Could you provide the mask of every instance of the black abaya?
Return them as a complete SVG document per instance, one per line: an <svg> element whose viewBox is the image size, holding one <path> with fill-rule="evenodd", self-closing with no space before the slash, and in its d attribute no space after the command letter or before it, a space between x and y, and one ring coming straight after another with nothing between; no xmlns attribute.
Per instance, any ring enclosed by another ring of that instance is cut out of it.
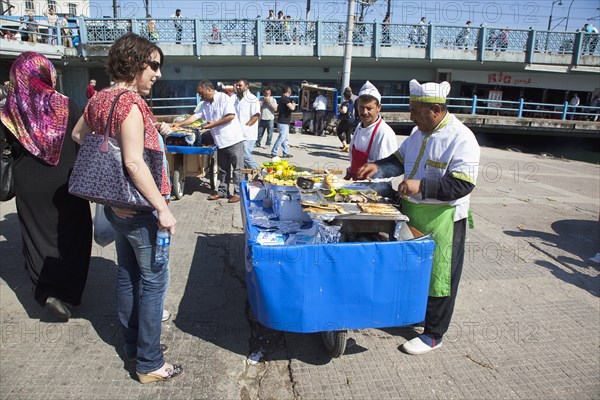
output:
<svg viewBox="0 0 600 400"><path fill-rule="evenodd" d="M68 194L68 179L76 157L77 146L71 137L71 133L81 114L73 102L69 100L69 116L67 130L58 164L52 166L37 158L27 151L0 122L1 134L7 136L13 147L15 160L14 167L14 174L16 193L16 203L23 241L23 251L26 269L34 285L36 302L44 306L49 295L72 305L80 304L88 273L92 241L92 223L89 201Z"/></svg>

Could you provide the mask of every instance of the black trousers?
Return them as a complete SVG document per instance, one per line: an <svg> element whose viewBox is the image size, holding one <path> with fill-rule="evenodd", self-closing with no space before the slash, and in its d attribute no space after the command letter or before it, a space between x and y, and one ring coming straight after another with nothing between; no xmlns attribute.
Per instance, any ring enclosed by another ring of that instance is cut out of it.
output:
<svg viewBox="0 0 600 400"><path fill-rule="evenodd" d="M317 110L315 113L315 125L314 127L315 131L315 135L319 136L323 135L323 130L325 129L326 123L326 111L324 110Z"/></svg>
<svg viewBox="0 0 600 400"><path fill-rule="evenodd" d="M451 320L458 291L459 282L461 277L464 259L466 228L466 224L467 218L454 222L451 267L451 287L450 296L446 297L429 297L428 300L425 319L425 328L424 333L429 335L439 340L448 330Z"/></svg>
<svg viewBox="0 0 600 400"><path fill-rule="evenodd" d="M338 122L337 131L337 135L340 141L345 143L346 145L350 145L351 136L353 132L354 123L349 121L350 120L341 120Z"/></svg>

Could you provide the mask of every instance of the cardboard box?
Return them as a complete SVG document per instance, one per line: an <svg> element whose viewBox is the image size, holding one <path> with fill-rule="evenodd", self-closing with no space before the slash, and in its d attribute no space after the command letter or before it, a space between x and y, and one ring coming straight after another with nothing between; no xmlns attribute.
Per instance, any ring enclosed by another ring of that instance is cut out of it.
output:
<svg viewBox="0 0 600 400"><path fill-rule="evenodd" d="M266 196L266 189L262 183L260 182L252 182L247 184L249 200L252 201L257 201L264 200Z"/></svg>

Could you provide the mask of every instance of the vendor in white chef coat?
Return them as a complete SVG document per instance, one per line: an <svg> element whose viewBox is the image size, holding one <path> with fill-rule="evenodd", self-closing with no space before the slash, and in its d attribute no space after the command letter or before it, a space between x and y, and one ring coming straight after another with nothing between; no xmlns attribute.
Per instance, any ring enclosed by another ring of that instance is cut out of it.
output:
<svg viewBox="0 0 600 400"><path fill-rule="evenodd" d="M381 96L376 87L367 81L360 90L358 100L358 111L361 121L356 128L349 145L350 149L350 166L344 179L357 179L356 174L359 168L368 162L373 162L387 157L395 152L398 147L395 133L391 127L383 120L379 114L381 110Z"/></svg>
<svg viewBox="0 0 600 400"><path fill-rule="evenodd" d="M410 218L410 224L425 234L432 234L436 244L423 334L403 344L402 350L410 354L423 354L442 346L442 336L447 332L452 316L463 265L466 233L466 223L469 216L469 205L470 193L475 188L480 156L480 148L472 131L447 110L446 101L451 86L448 82L419 84L416 80L410 80L410 118L417 125L395 153L384 159L363 166L358 170L357 179L375 177L393 177L404 175L404 179L397 188L402 200L402 212Z"/></svg>

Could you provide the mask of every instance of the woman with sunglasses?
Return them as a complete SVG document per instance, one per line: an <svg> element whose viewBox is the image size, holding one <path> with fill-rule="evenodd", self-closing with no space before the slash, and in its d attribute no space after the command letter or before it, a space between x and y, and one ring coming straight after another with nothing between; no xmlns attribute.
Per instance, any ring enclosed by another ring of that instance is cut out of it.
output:
<svg viewBox="0 0 600 400"><path fill-rule="evenodd" d="M154 207L155 211L135 211L106 207L105 212L115 231L115 243L118 260L117 293L117 314L123 333L127 360L136 360L136 372L141 383L169 380L183 372L181 366L165 362L160 342L162 313L164 298L169 282L168 263L155 258L157 233L159 229L167 230L174 236L176 221L168 206L170 189L166 160L163 165L161 184L157 185L143 157L144 149L164 151L164 144L156 126L156 120L141 95L148 95L157 79L161 77L160 67L163 61L163 53L157 45L136 34L128 33L117 40L109 50L107 71L115 84L97 93L89 102L73 133L73 139L81 144L86 134L104 134L106 126L110 127L111 136L117 139L121 145L124 164L138 190ZM107 121L114 102L115 104L112 120Z"/></svg>

